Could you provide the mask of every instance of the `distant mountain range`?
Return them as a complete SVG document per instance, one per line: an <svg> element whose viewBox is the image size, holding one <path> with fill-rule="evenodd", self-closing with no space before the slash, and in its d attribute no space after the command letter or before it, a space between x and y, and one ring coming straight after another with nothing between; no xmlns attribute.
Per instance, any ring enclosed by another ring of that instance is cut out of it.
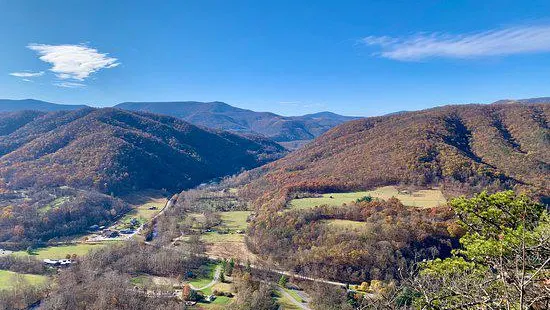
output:
<svg viewBox="0 0 550 310"><path fill-rule="evenodd" d="M357 119L356 117L343 116L329 112L322 112L308 115L287 117L268 112L258 112L234 107L222 102L200 102L189 101L185 102L127 102L114 106L117 108L135 111L143 111L174 116L197 125L247 134L259 134L278 142L282 142L306 140L311 140L335 126L350 120Z"/></svg>
<svg viewBox="0 0 550 310"><path fill-rule="evenodd" d="M83 108L88 107L85 105L69 105L57 104L38 100L30 99L16 100L4 99L0 99L0 112L13 112L25 110L41 111L45 112L74 110Z"/></svg>
<svg viewBox="0 0 550 310"><path fill-rule="evenodd" d="M177 190L194 186L206 181L255 167L283 156L286 152L280 145L265 138L257 137L245 137L226 132L200 128L174 117L109 108L98 109L85 108L71 111L46 112L28 111L0 113L0 188L14 189L59 187L65 185L77 188L90 188L105 193L119 194L147 188Z"/></svg>
<svg viewBox="0 0 550 310"><path fill-rule="evenodd" d="M517 104L463 105L439 107L421 111L405 112L393 115L366 118L339 125L300 149L275 162L260 167L261 177L247 185L245 190L250 197L258 197L257 205L280 207L297 192L328 192L366 189L384 185L399 185L440 186L449 196L485 190L512 189L534 193L546 198L550 197L550 103L521 103ZM259 173L255 172L250 174L246 172L241 177L250 178Z"/></svg>
<svg viewBox="0 0 550 310"><path fill-rule="evenodd" d="M133 111L147 112L172 116L182 119L195 125L234 132L243 135L261 135L271 139L291 148L300 146L325 132L335 126L350 120L357 119L357 117L349 117L327 112L322 112L308 115L287 117L268 112L258 112L234 107L222 102L202 102L187 101L183 102L129 102L118 104L115 108ZM61 105L32 99L18 100L12 100L0 99L0 112L12 112L25 110L44 111L61 111L81 109L87 107L83 105Z"/></svg>
<svg viewBox="0 0 550 310"><path fill-rule="evenodd" d="M538 98L518 99L506 99L497 101L492 104L509 104L518 103L527 104L546 103L550 103L550 97L536 97Z"/></svg>

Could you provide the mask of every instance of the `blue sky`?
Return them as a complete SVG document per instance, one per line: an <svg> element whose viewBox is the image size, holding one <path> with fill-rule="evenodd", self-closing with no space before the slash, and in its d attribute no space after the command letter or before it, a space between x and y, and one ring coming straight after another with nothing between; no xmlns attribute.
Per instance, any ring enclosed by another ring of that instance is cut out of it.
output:
<svg viewBox="0 0 550 310"><path fill-rule="evenodd" d="M239 107L291 115L327 110L343 114L367 116L402 110L413 110L453 103L490 102L505 98L524 98L550 95L550 1L236 1L32 1L0 0L0 98L34 98L53 102L107 106L126 101L223 101Z"/></svg>

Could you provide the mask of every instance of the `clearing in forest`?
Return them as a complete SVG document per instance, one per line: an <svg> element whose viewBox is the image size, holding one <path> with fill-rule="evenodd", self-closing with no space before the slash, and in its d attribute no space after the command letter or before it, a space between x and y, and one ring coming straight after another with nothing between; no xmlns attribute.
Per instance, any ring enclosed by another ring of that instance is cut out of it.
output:
<svg viewBox="0 0 550 310"><path fill-rule="evenodd" d="M0 270L0 290L8 290L13 288L16 283L18 278L22 279L25 282L31 285L41 285L45 284L48 280L47 276L31 274L25 274L4 270Z"/></svg>
<svg viewBox="0 0 550 310"><path fill-rule="evenodd" d="M103 245L99 244L89 244L80 243L72 245L53 246L42 248L35 249L32 254L29 254L25 251L18 251L13 253L13 255L32 256L38 259L65 259L67 255L71 255L75 254L79 257L84 256L91 250Z"/></svg>
<svg viewBox="0 0 550 310"><path fill-rule="evenodd" d="M142 224L150 220L162 210L166 204L168 200L161 191L147 190L141 192L129 194L122 199L134 206L133 209L127 213L117 222L118 224L116 228L120 229L129 224L132 219L135 218Z"/></svg>
<svg viewBox="0 0 550 310"><path fill-rule="evenodd" d="M417 191L407 192L398 191L398 189L394 186L385 186L369 191L341 193L330 193L324 194L320 197L294 199L290 203L291 209L305 209L323 205L336 206L340 206L345 203L351 203L363 197L368 196L386 200L392 197L399 199L405 206L428 208L447 204L447 202L442 192L438 189L426 189Z"/></svg>

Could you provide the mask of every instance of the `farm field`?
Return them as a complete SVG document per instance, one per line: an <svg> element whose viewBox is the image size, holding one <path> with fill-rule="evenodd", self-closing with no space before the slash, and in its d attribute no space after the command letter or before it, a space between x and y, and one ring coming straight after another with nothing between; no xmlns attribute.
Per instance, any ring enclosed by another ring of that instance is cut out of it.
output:
<svg viewBox="0 0 550 310"><path fill-rule="evenodd" d="M100 244L86 244L80 243L74 245L54 246L43 248L36 249L32 255L38 259L47 259L45 258L54 259L63 259L68 255L76 254L78 256L85 256L91 250L98 247L103 246ZM18 251L13 253L13 255L17 255L28 256L29 254L25 251Z"/></svg>
<svg viewBox="0 0 550 310"><path fill-rule="evenodd" d="M32 285L40 285L45 284L48 280L48 276L29 274L22 274L10 271L0 270L0 290L5 290L13 288L14 283L14 277L18 276L22 276L25 281Z"/></svg>
<svg viewBox="0 0 550 310"><path fill-rule="evenodd" d="M378 198L386 200L394 196L407 206L428 208L446 204L446 200L442 192L438 189L430 189L415 191L409 194L400 193L395 186L385 186L369 191L341 193L331 193L323 194L322 197L318 197L294 199L290 203L291 209L304 209L311 208L322 205L336 206L340 206L345 203L349 203L366 196L370 196L374 198Z"/></svg>
<svg viewBox="0 0 550 310"><path fill-rule="evenodd" d="M133 218L135 218L142 224L147 221L153 218L165 206L167 199L160 193L156 191L145 191L143 192L130 194L130 195L123 197L124 200L131 204L134 208L123 216L117 223L116 228L124 228L125 225L130 223ZM154 207L157 209L150 209L150 207Z"/></svg>
<svg viewBox="0 0 550 310"><path fill-rule="evenodd" d="M230 230L245 230L248 224L247 219L250 215L252 211L229 211L220 213L222 224L220 224Z"/></svg>
<svg viewBox="0 0 550 310"><path fill-rule="evenodd" d="M202 240L204 240L207 248L206 253L211 256L227 258L234 258L243 261L249 260L252 262L256 261L254 255L248 251L244 242L244 234L235 233L239 230L245 231L248 225L247 220L252 211L230 211L228 212L220 212L222 223L213 229L223 229L227 231L227 234L221 234L217 232L209 232L202 235Z"/></svg>

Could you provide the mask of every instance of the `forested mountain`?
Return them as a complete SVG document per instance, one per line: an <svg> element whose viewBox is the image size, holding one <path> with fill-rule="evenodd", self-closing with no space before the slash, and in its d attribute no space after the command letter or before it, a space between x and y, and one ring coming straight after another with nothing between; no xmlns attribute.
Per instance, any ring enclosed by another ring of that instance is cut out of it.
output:
<svg viewBox="0 0 550 310"><path fill-rule="evenodd" d="M308 115L287 117L268 112L258 112L237 108L222 102L201 102L188 101L184 102L131 102L121 103L115 107L135 111L143 111L169 115L180 118L197 125L236 132L261 134L278 142L305 140L311 140L337 125L356 118L354 117L343 116L328 112L322 112Z"/></svg>
<svg viewBox="0 0 550 310"><path fill-rule="evenodd" d="M494 104L498 104L507 103L509 104L514 103L533 104L540 103L550 103L550 97L536 97L536 98L516 99L505 99L494 102Z"/></svg>
<svg viewBox="0 0 550 310"><path fill-rule="evenodd" d="M550 104L493 104L489 105L461 105L440 107L421 111L367 118L349 122L332 129L303 148L279 160L252 172L245 173L242 177L256 179L241 191L257 201L258 206L268 201L270 207L281 208L293 192L306 191L321 192L371 188L375 186L392 184L441 185L447 194L468 193L486 188L490 189L515 188L531 191L543 196L550 195L550 130L548 126L550 111Z"/></svg>
<svg viewBox="0 0 550 310"><path fill-rule="evenodd" d="M69 105L57 104L38 100L30 99L16 100L4 99L0 99L0 112L12 112L28 110L39 111L44 111L48 112L53 111L60 111L73 110L80 109L86 107L85 105Z"/></svg>
<svg viewBox="0 0 550 310"><path fill-rule="evenodd" d="M22 112L0 115L0 170L1 186L10 189L37 187L53 187L66 185L78 188L92 188L101 192L117 194L144 188L178 190L199 184L210 179L238 172L242 169L249 169L280 157L285 151L278 144L259 138L247 138L224 132L218 132L199 128L184 121L172 117L120 110L111 108L101 109L88 108L79 110L48 113L32 112Z"/></svg>

